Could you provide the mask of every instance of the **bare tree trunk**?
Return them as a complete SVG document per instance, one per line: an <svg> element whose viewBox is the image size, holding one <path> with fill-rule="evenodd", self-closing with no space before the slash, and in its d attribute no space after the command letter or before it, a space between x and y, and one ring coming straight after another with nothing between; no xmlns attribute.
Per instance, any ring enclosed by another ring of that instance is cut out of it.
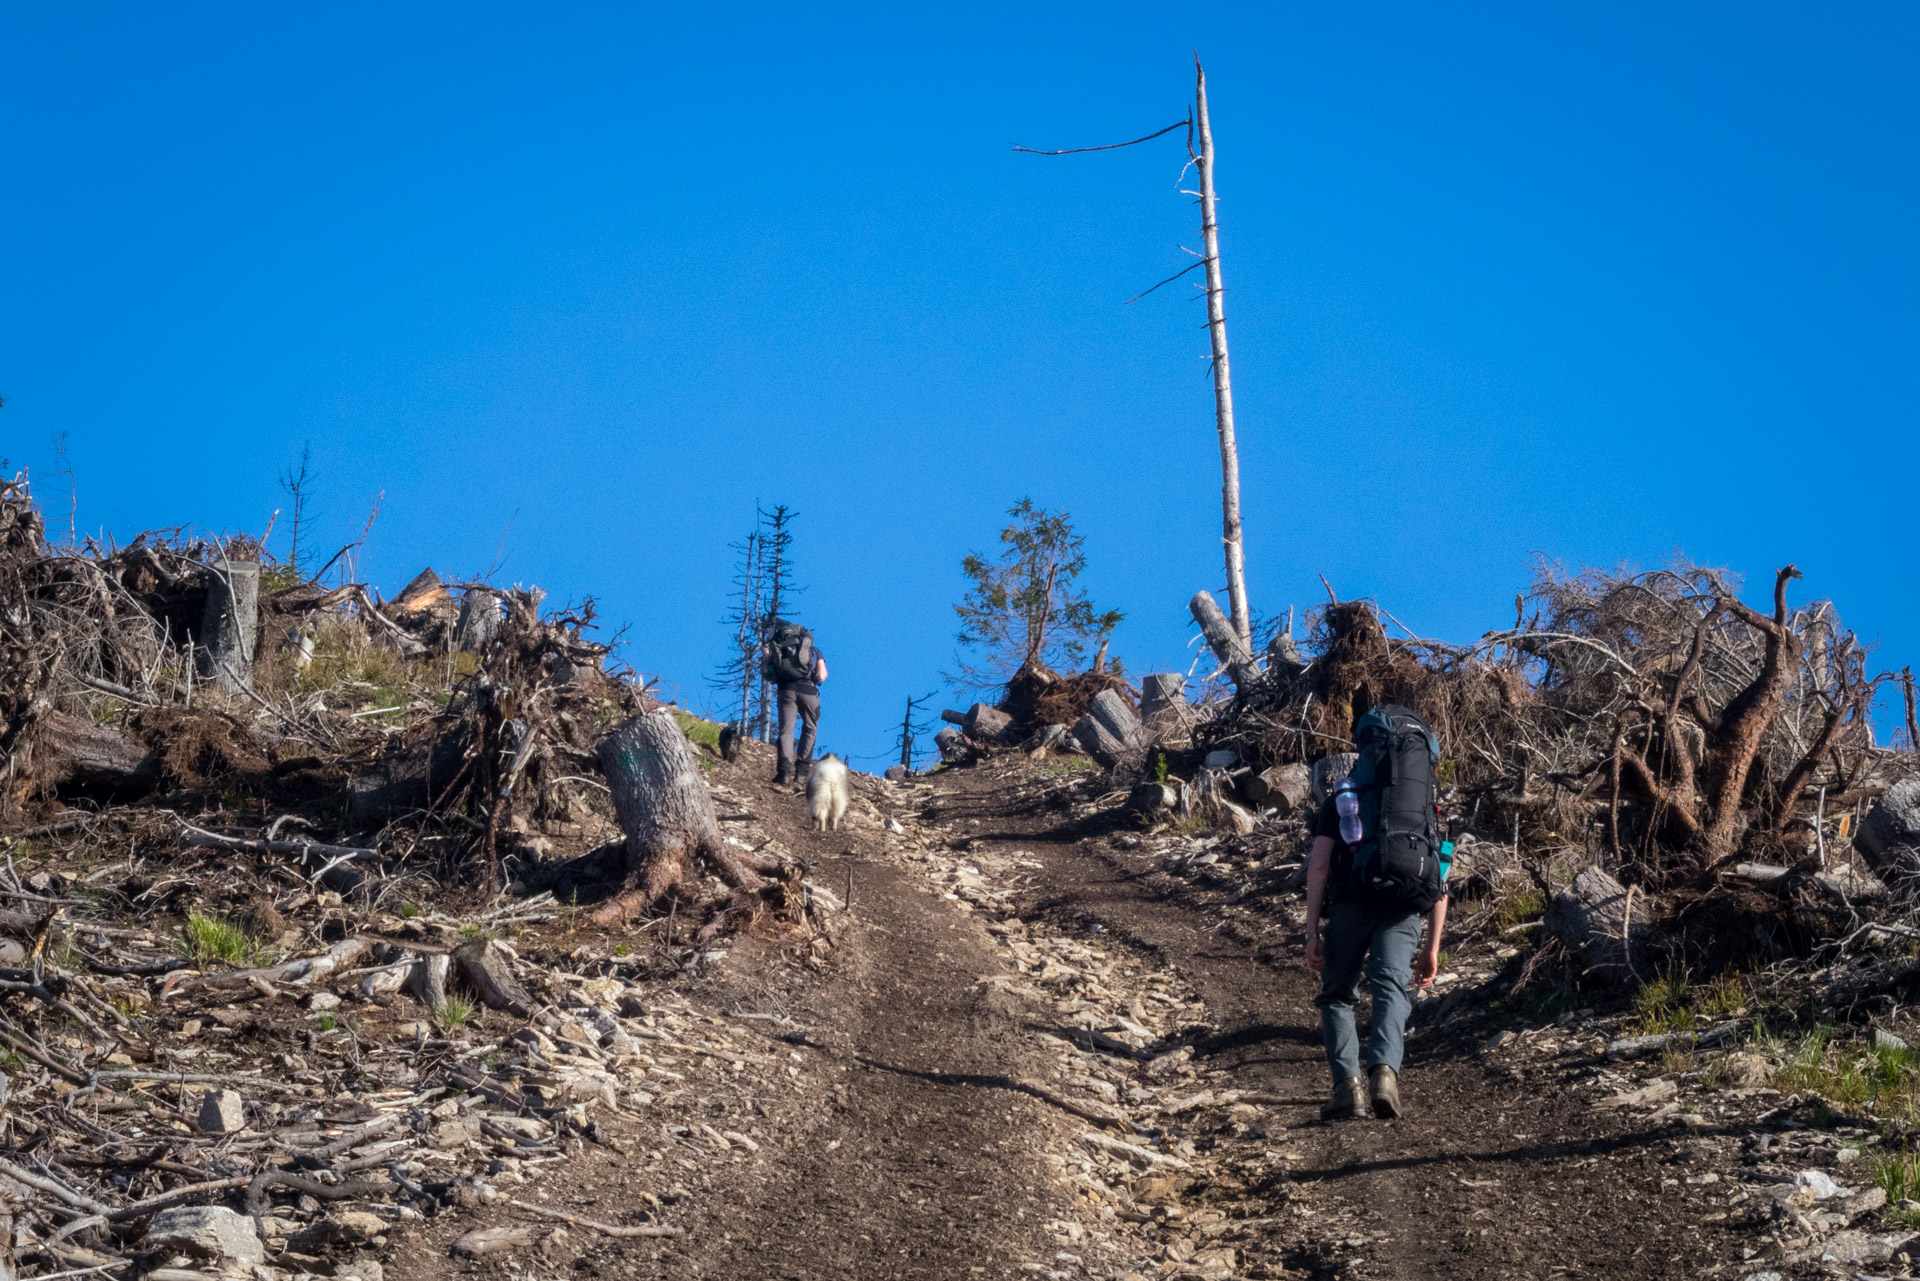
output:
<svg viewBox="0 0 1920 1281"><path fill-rule="evenodd" d="M1214 176L1214 152L1210 129L1205 76L1196 56L1196 119L1199 148L1195 161L1199 179L1207 298L1223 481L1223 539L1227 587L1232 625L1243 647L1251 651L1252 634L1245 582L1238 467L1224 310L1224 293L1218 244Z"/></svg>
<svg viewBox="0 0 1920 1281"><path fill-rule="evenodd" d="M626 837L627 889L595 913L595 920L612 924L674 892L686 893L690 887L689 869L697 858L705 856L723 880L737 889L759 889L764 883L749 865L723 841L709 793L689 743L670 711L659 709L623 721L598 747L599 762L608 780L616 813Z"/></svg>
<svg viewBox="0 0 1920 1281"><path fill-rule="evenodd" d="M202 624L200 664L200 675L228 693L251 688L258 624L259 563L256 555L242 560L225 551L210 567L212 579Z"/></svg>
<svg viewBox="0 0 1920 1281"><path fill-rule="evenodd" d="M1202 590L1191 599L1189 609L1213 652L1236 685L1244 684L1258 673L1249 645L1243 642L1235 629L1221 612L1210 592Z"/></svg>

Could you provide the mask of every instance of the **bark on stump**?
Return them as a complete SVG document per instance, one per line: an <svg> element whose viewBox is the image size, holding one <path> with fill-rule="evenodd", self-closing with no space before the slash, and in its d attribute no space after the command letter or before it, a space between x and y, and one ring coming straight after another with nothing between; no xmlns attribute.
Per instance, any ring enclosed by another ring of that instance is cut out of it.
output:
<svg viewBox="0 0 1920 1281"><path fill-rule="evenodd" d="M724 882L739 890L757 890L765 883L722 839L709 792L689 742L669 710L656 710L627 719L600 743L597 756L608 781L618 820L626 836L627 889L595 913L595 920L608 924L649 906L670 893L690 889L689 869L696 859L704 856Z"/></svg>
<svg viewBox="0 0 1920 1281"><path fill-rule="evenodd" d="M258 625L259 560L255 559L235 559L224 555L210 567L211 579L202 623L199 668L201 677L229 693L251 689Z"/></svg>
<svg viewBox="0 0 1920 1281"><path fill-rule="evenodd" d="M1577 876L1571 886L1555 894L1546 912L1545 929L1561 941L1592 971L1620 981L1633 981L1653 963L1649 950L1654 937L1650 899L1636 891L1629 905L1629 891L1602 869L1590 866Z"/></svg>
<svg viewBox="0 0 1920 1281"><path fill-rule="evenodd" d="M1140 709L1140 718L1150 729L1159 730L1179 727L1187 705L1184 692L1184 677L1177 673L1157 673L1143 676Z"/></svg>
<svg viewBox="0 0 1920 1281"><path fill-rule="evenodd" d="M1353 753L1338 753L1323 758L1312 765L1309 801L1316 807L1322 803L1340 781L1348 776L1357 762L1357 755Z"/></svg>
<svg viewBox="0 0 1920 1281"><path fill-rule="evenodd" d="M1108 768L1113 768L1127 755L1129 748L1127 743L1115 735L1090 711L1074 726L1073 735L1089 755Z"/></svg>
<svg viewBox="0 0 1920 1281"><path fill-rule="evenodd" d="M969 737L984 743L1001 743L1006 740L1013 725L1011 717L995 708L983 703L976 703L970 707L962 722L962 728Z"/></svg>
<svg viewBox="0 0 1920 1281"><path fill-rule="evenodd" d="M1094 697L1089 706L1088 714L1128 749L1144 746L1145 735L1140 719L1126 699L1114 690L1103 690Z"/></svg>
<svg viewBox="0 0 1920 1281"><path fill-rule="evenodd" d="M464 591L453 642L457 649L477 654L485 652L499 635L503 622L499 598L493 591L480 588L469 588Z"/></svg>

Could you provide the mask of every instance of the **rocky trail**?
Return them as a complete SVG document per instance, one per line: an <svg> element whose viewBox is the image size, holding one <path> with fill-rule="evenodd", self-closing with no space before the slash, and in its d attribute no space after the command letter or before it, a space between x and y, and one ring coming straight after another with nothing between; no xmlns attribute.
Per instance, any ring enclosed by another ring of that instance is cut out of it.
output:
<svg viewBox="0 0 1920 1281"><path fill-rule="evenodd" d="M862 778L847 830L808 831L802 797L763 786L764 761L716 765L716 795L742 805L742 844L775 841L812 865L812 882L852 901L837 917L831 951L751 935L689 967L660 999L707 1033L646 1057L645 1088L519 1191L515 1172L483 1181L473 1203L397 1233L384 1265L389 1279L447 1274L840 1277L1492 1278L1891 1275L1904 1272L1906 1233L1885 1230L1885 1196L1858 1172L1869 1128L1809 1124L1808 1106L1703 1054L1638 1059L1617 1035L1619 1019L1579 1010L1518 1022L1499 1011L1514 959L1497 942L1452 962L1464 999L1425 1001L1406 1065L1407 1119L1322 1125L1316 1115L1326 1085L1309 974L1297 962L1297 896L1267 893L1253 909L1225 904L1234 855L1212 858L1218 838L1142 837L1086 771L1018 760L896 784ZM629 1239L557 1222L552 1211L600 1224L669 1223L683 1235ZM520 1232L508 1249L449 1261L450 1245L488 1228Z"/></svg>

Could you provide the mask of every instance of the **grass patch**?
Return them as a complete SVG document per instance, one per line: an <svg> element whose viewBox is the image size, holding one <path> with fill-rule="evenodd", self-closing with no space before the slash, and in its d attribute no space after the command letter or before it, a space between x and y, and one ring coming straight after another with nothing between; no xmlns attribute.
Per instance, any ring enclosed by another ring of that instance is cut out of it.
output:
<svg viewBox="0 0 1920 1281"><path fill-rule="evenodd" d="M1889 1154L1876 1158L1868 1168L1874 1182L1885 1191L1889 1205L1905 1200L1920 1200L1920 1153L1906 1151ZM1895 1223L1908 1228L1920 1227L1920 1212L1893 1210L1888 1215Z"/></svg>
<svg viewBox="0 0 1920 1281"><path fill-rule="evenodd" d="M261 955L261 944L244 927L224 917L196 911L190 913L183 934L188 953L197 963L216 962L234 965L247 965L255 963Z"/></svg>
<svg viewBox="0 0 1920 1281"><path fill-rule="evenodd" d="M1748 1003L1748 987L1740 976L1728 974L1702 985L1691 984L1682 970L1670 968L1639 989L1634 995L1633 1006L1636 1018L1630 1029L1632 1035L1651 1035L1692 1030L1702 1018L1712 1020L1742 1013Z"/></svg>
<svg viewBox="0 0 1920 1281"><path fill-rule="evenodd" d="M1536 921L1544 917L1546 905L1545 896L1536 888L1530 888L1514 892L1502 902L1495 922L1497 927L1502 930Z"/></svg>
<svg viewBox="0 0 1920 1281"><path fill-rule="evenodd" d="M1082 756L1064 756L1043 761L1034 767L1034 773L1041 778L1053 778L1095 772L1100 766L1090 758Z"/></svg>
<svg viewBox="0 0 1920 1281"><path fill-rule="evenodd" d="M434 1009L435 1020L443 1027L451 1029L466 1024L471 1020L475 1012L475 1006L471 1001L458 997L449 996Z"/></svg>
<svg viewBox="0 0 1920 1281"><path fill-rule="evenodd" d="M1836 1043L1828 1027L1820 1026L1806 1034L1774 1075L1773 1086L1785 1092L1812 1094L1853 1110L1873 1102L1882 1116L1913 1118L1920 1116L1920 1054L1911 1049L1887 1047L1872 1050L1857 1042ZM1909 1193L1892 1194L1894 1200Z"/></svg>
<svg viewBox="0 0 1920 1281"><path fill-rule="evenodd" d="M676 710L674 714L676 721L688 739L696 745L706 747L718 754L721 727L718 723L707 720L684 711Z"/></svg>
<svg viewBox="0 0 1920 1281"><path fill-rule="evenodd" d="M1206 835L1212 831L1211 825L1205 816L1195 813L1173 821L1169 829L1173 834L1188 837L1196 837Z"/></svg>

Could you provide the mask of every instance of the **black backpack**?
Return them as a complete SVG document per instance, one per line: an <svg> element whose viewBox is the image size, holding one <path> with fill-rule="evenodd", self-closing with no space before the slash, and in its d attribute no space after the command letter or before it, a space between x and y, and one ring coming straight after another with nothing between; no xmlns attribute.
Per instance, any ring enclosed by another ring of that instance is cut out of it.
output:
<svg viewBox="0 0 1920 1281"><path fill-rule="evenodd" d="M1357 760L1348 778L1358 799L1362 838L1352 855L1351 886L1354 898L1377 909L1426 912L1443 893L1436 811L1439 744L1431 729L1412 710L1396 705L1383 705L1366 712L1354 726Z"/></svg>
<svg viewBox="0 0 1920 1281"><path fill-rule="evenodd" d="M789 684L812 681L815 662L811 632L799 624L783 623L774 627L769 636L770 652L763 665L763 676L777 684Z"/></svg>

